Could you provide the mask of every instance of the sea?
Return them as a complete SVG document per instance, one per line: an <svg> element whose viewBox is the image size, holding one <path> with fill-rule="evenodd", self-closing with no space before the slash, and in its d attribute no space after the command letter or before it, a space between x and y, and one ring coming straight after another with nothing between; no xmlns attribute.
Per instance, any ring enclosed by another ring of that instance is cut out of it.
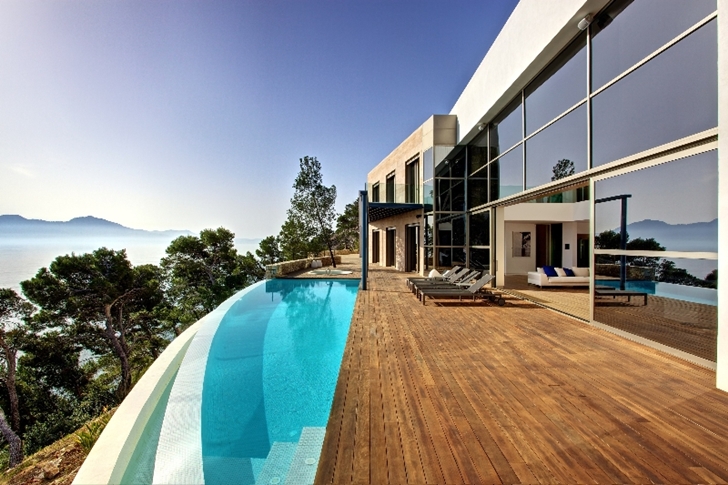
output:
<svg viewBox="0 0 728 485"><path fill-rule="evenodd" d="M105 247L116 250L126 249L127 255L133 265L159 264L168 246L175 236L165 237L146 236L142 237L111 237L27 238L0 238L0 288L12 288L20 293L20 282L32 278L43 267L48 267L55 258L60 255L89 253L101 247ZM257 242L253 243L248 239L235 239L235 246L239 253L244 254L249 251L254 254L258 246Z"/></svg>

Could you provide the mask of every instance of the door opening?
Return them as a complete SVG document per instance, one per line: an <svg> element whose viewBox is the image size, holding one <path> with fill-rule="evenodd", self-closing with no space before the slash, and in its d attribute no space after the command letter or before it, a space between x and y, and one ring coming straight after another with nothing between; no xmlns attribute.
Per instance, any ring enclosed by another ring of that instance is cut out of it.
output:
<svg viewBox="0 0 728 485"><path fill-rule="evenodd" d="M419 246L419 225L413 225L405 227L405 271L410 272L418 272L419 270L418 260Z"/></svg>

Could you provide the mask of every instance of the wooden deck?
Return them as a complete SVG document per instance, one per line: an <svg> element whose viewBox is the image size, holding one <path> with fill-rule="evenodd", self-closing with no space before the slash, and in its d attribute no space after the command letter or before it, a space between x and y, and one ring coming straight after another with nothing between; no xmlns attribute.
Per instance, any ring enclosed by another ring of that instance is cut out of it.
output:
<svg viewBox="0 0 728 485"><path fill-rule="evenodd" d="M505 307L472 302L421 305L406 289L402 273L371 268L368 292L359 292L315 483L399 484L526 483L728 483L728 394L714 389L715 373L510 296Z"/></svg>

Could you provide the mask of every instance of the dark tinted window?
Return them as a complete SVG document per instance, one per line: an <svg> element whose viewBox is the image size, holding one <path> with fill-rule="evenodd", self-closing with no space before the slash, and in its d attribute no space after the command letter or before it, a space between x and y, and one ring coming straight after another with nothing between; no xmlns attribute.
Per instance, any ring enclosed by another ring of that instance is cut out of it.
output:
<svg viewBox="0 0 728 485"><path fill-rule="evenodd" d="M495 200L515 194L523 190L523 170L522 147L518 147L499 159L489 164L490 170L490 199Z"/></svg>
<svg viewBox="0 0 728 485"><path fill-rule="evenodd" d="M598 95L593 100L593 166L601 165L717 126L717 42L716 21L714 20Z"/></svg>
<svg viewBox="0 0 728 485"><path fill-rule="evenodd" d="M490 211L486 211L479 213L469 215L469 244L472 246L490 246Z"/></svg>
<svg viewBox="0 0 728 485"><path fill-rule="evenodd" d="M539 186L575 173L587 170L587 120L586 105L583 105L544 130L526 141L526 176L527 188Z"/></svg>
<svg viewBox="0 0 728 485"><path fill-rule="evenodd" d="M586 60L586 34L582 34L578 40L574 42L529 85L526 90L525 112L526 116L526 134L529 135L539 128L582 100L587 97Z"/></svg>
<svg viewBox="0 0 728 485"><path fill-rule="evenodd" d="M500 114L491 125L490 130L490 142L494 152L494 156L504 152L522 140L522 110L520 96Z"/></svg>
<svg viewBox="0 0 728 485"><path fill-rule="evenodd" d="M716 10L716 0L640 0L638 1L622 1L616 2L592 23L592 86L594 90L599 88L668 42L711 13Z"/></svg>

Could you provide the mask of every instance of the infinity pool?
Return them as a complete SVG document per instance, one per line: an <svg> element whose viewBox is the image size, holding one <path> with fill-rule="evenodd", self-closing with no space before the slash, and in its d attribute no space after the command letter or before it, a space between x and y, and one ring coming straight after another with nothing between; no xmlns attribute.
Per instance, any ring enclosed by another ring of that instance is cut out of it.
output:
<svg viewBox="0 0 728 485"><path fill-rule="evenodd" d="M125 476L130 482L231 484L282 483L312 483L318 461L360 280L332 279L276 279L256 284L243 294L218 321L205 322L192 341L167 397L160 404L165 410L156 409L157 423L152 418L137 449L156 447L154 459L144 458L137 453ZM146 460L145 470L138 468Z"/></svg>

